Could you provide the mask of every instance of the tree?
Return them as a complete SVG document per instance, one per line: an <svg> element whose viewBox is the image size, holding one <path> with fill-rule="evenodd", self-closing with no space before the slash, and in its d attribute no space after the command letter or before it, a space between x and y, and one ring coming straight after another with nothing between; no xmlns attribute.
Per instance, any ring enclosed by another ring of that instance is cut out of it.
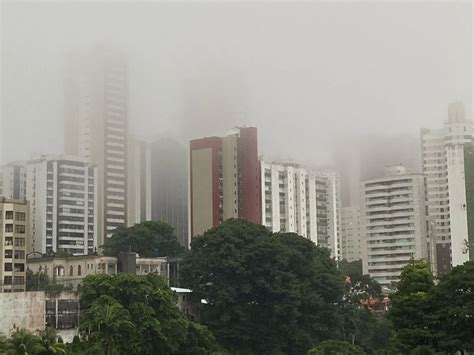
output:
<svg viewBox="0 0 474 355"><path fill-rule="evenodd" d="M364 355L366 354L361 347L352 344L347 342L335 340L327 340L322 342L316 347L309 350L307 354L310 355Z"/></svg>
<svg viewBox="0 0 474 355"><path fill-rule="evenodd" d="M316 246L309 240L292 233L270 233L265 227L240 220L231 219L193 239L190 252L182 262L181 269L184 282L192 290L197 300L204 299L208 302L203 309L203 321L212 330L219 342L227 348L244 353L260 352L265 353L285 352L290 353L304 353L313 344L332 336L338 328L337 320L334 316L337 311L337 303L341 301L343 289L342 278L327 250Z"/></svg>
<svg viewBox="0 0 474 355"><path fill-rule="evenodd" d="M41 344L40 339L30 332L25 329L17 329L6 342L5 349L5 353L8 355L27 355L38 354L45 350Z"/></svg>
<svg viewBox="0 0 474 355"><path fill-rule="evenodd" d="M428 316L436 339L436 347L440 350L450 353L454 353L458 351L474 351L474 262L470 261L462 265L455 267L443 276L437 286L433 288L429 299L430 305L430 312Z"/></svg>
<svg viewBox="0 0 474 355"><path fill-rule="evenodd" d="M132 251L137 253L143 257L165 257L163 256L174 257L181 256L186 252L186 248L179 244L171 226L163 222L155 221L145 221L128 228L120 227L115 230L111 238L107 238L103 246L104 254L108 256L117 256L119 253Z"/></svg>
<svg viewBox="0 0 474 355"><path fill-rule="evenodd" d="M104 355L112 355L116 349L133 329L134 325L130 320L129 312L123 308L123 306L110 297L103 295L93 302L90 306L84 313L81 323L81 330L86 332L87 336L93 340L96 339L101 343Z"/></svg>
<svg viewBox="0 0 474 355"><path fill-rule="evenodd" d="M42 291L46 289L48 284L49 284L49 279L46 273L40 272L35 273L32 271L28 269L26 272L26 290L29 291Z"/></svg>
<svg viewBox="0 0 474 355"><path fill-rule="evenodd" d="M397 292L391 296L392 304L389 317L393 324L397 334L397 338L403 351L408 351L420 346L433 347L433 335L429 327L428 316L431 311L428 301L428 294L434 287L433 275L429 269L428 264L425 260L413 260L402 269L400 280L397 285Z"/></svg>
<svg viewBox="0 0 474 355"><path fill-rule="evenodd" d="M359 305L362 300L374 298L380 298L382 294L381 285L375 280L368 275L363 275L362 270L362 260L357 260L349 263L347 260L342 260L339 264L339 268L345 278L345 297L348 302Z"/></svg>
<svg viewBox="0 0 474 355"><path fill-rule="evenodd" d="M141 276L126 274L119 274L115 275L99 275L87 276L83 281L81 289L81 307L87 315L81 322L81 329L87 329L90 324L100 324L100 320L104 319L105 315L94 321L94 314L106 312L102 304L114 307L106 310L110 313L109 317L119 312L121 318L125 319L133 324L133 328L122 325L116 327L105 334L95 331L96 338L109 347L112 339L116 339L115 345L118 353L129 354L156 354L158 348L162 354L175 354L190 338L190 331L194 332L196 346L207 347L212 341L212 335L207 333L205 328L193 328L177 307L175 296L163 278L155 273ZM120 339L113 335L120 333ZM93 335L91 340L95 340Z"/></svg>
<svg viewBox="0 0 474 355"><path fill-rule="evenodd" d="M66 346L60 340L56 333L56 329L49 327L39 333L40 341L44 349L39 355L55 355L66 354Z"/></svg>

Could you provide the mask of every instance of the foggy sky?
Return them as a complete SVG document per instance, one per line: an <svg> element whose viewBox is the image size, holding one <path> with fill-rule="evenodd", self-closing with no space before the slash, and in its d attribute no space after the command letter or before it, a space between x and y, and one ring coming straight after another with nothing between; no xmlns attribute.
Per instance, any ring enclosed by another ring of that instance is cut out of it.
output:
<svg viewBox="0 0 474 355"><path fill-rule="evenodd" d="M2 97L0 162L28 158L31 153L61 153L63 148L64 93L63 82L66 53L77 50L89 51L94 46L103 44L122 49L127 54L129 70L129 128L138 135L173 135L184 141L202 136L219 135L234 125L255 125L259 128L260 153L270 158L290 158L317 164L329 163L333 142L344 143L344 137L379 135L419 135L420 127L440 127L447 116L447 103L460 100L465 103L467 116L472 119L472 2L305 2L299 3L243 2L239 3L91 2L21 2L3 1L2 6Z"/></svg>

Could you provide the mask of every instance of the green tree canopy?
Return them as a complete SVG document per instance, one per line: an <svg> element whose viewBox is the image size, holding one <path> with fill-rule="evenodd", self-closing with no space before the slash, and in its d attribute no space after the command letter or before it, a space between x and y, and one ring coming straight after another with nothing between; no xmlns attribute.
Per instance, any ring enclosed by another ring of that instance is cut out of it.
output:
<svg viewBox="0 0 474 355"><path fill-rule="evenodd" d="M167 256L172 257L181 256L185 253L186 248L180 245L171 226L163 222L155 221L145 221L128 228L120 227L115 230L111 238L106 239L103 248L104 254L108 256L116 256L120 253L130 251L138 253L141 257L160 257Z"/></svg>
<svg viewBox="0 0 474 355"><path fill-rule="evenodd" d="M334 314L338 312L337 303L341 301L343 292L342 278L327 250L317 247L311 241L295 234L287 233L272 234L265 227L240 220L228 220L222 224L193 239L190 252L183 261L181 268L184 283L193 290L194 296L198 299L205 299L207 304L204 308L204 320L222 344L228 348L245 353L257 352L266 353L284 352L291 353L304 353L313 344L332 336L339 327Z"/></svg>
<svg viewBox="0 0 474 355"><path fill-rule="evenodd" d="M426 260L413 260L403 268L398 285L397 292L391 296L392 303L389 317L392 322L397 333L397 337L403 351L408 351L420 346L433 347L433 335L429 327L427 318L431 311L430 305L428 302L428 292L432 290L434 286L433 277Z"/></svg>
<svg viewBox="0 0 474 355"><path fill-rule="evenodd" d="M82 283L81 292L81 307L85 316L81 322L81 328L94 337L100 341L104 348L112 347L120 354L155 354L159 353L166 354L178 353L185 344L191 344L197 348L216 346L213 336L205 327L193 326L177 308L175 296L162 277L156 274L141 276L127 274L99 275L87 276ZM124 319L128 324L119 322ZM128 321L134 326L129 326Z"/></svg>
<svg viewBox="0 0 474 355"><path fill-rule="evenodd" d="M6 342L4 347L6 355L30 355L39 354L45 350L41 343L39 338L32 333L25 329L17 329Z"/></svg>
<svg viewBox="0 0 474 355"><path fill-rule="evenodd" d="M317 346L309 350L307 354L310 355L364 355L366 354L361 347L352 344L347 342L335 340L327 340L322 342Z"/></svg>
<svg viewBox="0 0 474 355"><path fill-rule="evenodd" d="M430 311L429 318L436 340L438 349L449 353L453 353L459 351L474 351L474 262L470 261L461 266L457 266L444 275L437 286L433 288L429 299L430 305Z"/></svg>

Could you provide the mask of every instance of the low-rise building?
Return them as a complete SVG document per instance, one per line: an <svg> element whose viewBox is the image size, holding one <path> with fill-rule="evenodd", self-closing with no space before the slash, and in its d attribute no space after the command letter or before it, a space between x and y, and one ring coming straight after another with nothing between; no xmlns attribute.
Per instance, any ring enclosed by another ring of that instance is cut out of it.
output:
<svg viewBox="0 0 474 355"><path fill-rule="evenodd" d="M166 257L146 258L141 258L135 253L126 253L133 256L133 261L127 258L128 265L125 265L121 258L95 255L61 256L56 255L52 256L43 255L39 253L29 253L27 261L27 268L35 273L45 273L48 277L50 282L71 287L75 289L86 276L97 274L108 274L112 275L121 272L133 272L138 275L145 275L149 273L158 273L170 282L171 285L178 281L179 263L179 259ZM129 267L132 262L132 268Z"/></svg>

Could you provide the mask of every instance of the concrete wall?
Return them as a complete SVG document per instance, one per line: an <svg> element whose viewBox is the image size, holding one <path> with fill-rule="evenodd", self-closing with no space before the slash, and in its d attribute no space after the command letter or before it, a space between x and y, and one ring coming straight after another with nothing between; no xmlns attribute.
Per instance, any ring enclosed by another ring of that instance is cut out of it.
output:
<svg viewBox="0 0 474 355"><path fill-rule="evenodd" d="M16 328L25 328L31 331L43 330L45 327L45 292L20 292L18 293L0 293L0 308L1 312L0 323L0 333L7 335Z"/></svg>

